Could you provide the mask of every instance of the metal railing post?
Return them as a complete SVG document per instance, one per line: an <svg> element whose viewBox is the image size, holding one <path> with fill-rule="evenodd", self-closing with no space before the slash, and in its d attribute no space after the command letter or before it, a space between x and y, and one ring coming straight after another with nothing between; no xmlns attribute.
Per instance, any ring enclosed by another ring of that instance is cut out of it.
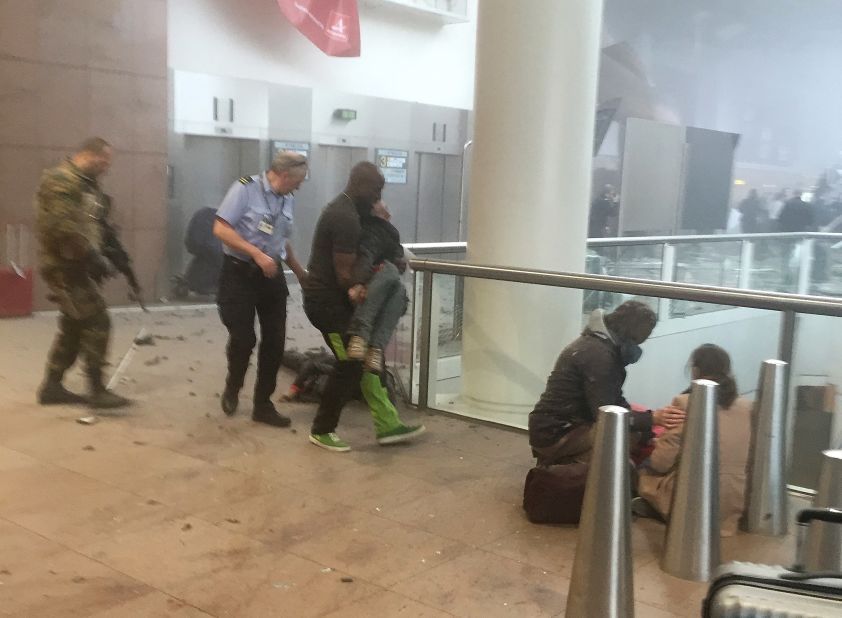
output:
<svg viewBox="0 0 842 618"><path fill-rule="evenodd" d="M742 240L741 244L740 269L739 273L738 286L741 289L751 289L751 275L753 266L755 242L748 240Z"/></svg>
<svg viewBox="0 0 842 618"><path fill-rule="evenodd" d="M780 360L765 360L762 365L757 392L750 452L752 453L747 489L746 528L747 532L776 536L786 534L788 519L786 484L787 434L787 418L786 400L788 363Z"/></svg>
<svg viewBox="0 0 842 618"><path fill-rule="evenodd" d="M590 462L579 527L578 540L567 600L566 616L570 618L592 617L625 618L634 616L630 500L630 473L628 455L629 411L619 406L603 406L600 410L595 430L594 447Z"/></svg>
<svg viewBox="0 0 842 618"><path fill-rule="evenodd" d="M433 277L434 273L429 271L424 271L422 277L422 296L420 334L420 359L418 404L420 408L428 408L430 373L430 362L432 310Z"/></svg>
<svg viewBox="0 0 842 618"><path fill-rule="evenodd" d="M661 567L667 573L676 577L696 581L707 581L720 562L719 455L717 393L718 383L708 380L694 380L691 387L686 423L683 431L682 446Z"/></svg>
<svg viewBox="0 0 842 618"><path fill-rule="evenodd" d="M668 282L674 282L676 273L676 246L670 243L664 243L662 254L661 281ZM665 298L659 299L658 312L660 320L669 319L671 315L671 307L672 303L671 299Z"/></svg>
<svg viewBox="0 0 842 618"><path fill-rule="evenodd" d="M811 273L812 267L814 246L815 240L812 238L806 238L801 241L799 256L799 269L797 287L797 293L804 295L808 294L811 286Z"/></svg>

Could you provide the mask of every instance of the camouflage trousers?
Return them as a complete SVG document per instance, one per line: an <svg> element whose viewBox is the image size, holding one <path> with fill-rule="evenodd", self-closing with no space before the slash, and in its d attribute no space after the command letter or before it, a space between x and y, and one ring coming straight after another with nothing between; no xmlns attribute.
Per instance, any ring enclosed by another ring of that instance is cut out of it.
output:
<svg viewBox="0 0 842 618"><path fill-rule="evenodd" d="M50 290L48 299L58 304L60 312L58 321L59 329L49 353L47 364L47 373L59 379L75 362L81 352L89 376L99 377L106 362L110 333L110 319L107 312L105 301L100 292L98 285L87 276L65 271L44 271L43 277Z"/></svg>

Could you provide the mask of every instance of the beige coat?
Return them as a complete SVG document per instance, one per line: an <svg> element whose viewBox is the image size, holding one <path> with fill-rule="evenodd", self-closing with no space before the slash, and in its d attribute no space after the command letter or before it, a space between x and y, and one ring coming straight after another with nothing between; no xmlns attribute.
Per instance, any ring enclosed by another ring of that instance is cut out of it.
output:
<svg viewBox="0 0 842 618"><path fill-rule="evenodd" d="M752 402L740 397L728 408L718 408L719 437L720 495L721 536L732 536L736 533L739 520L743 513L746 482L746 471L749 454L751 432ZM649 502L667 519L669 514L677 471L677 462L681 447L683 426L664 432L655 442L655 447L648 464L640 470L638 493ZM672 402L673 406L687 410L688 395L678 395Z"/></svg>

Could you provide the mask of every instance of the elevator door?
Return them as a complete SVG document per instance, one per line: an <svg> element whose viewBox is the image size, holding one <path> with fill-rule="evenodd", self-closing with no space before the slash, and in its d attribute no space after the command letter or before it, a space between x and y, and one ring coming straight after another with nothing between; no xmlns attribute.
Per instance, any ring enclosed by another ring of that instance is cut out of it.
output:
<svg viewBox="0 0 842 618"><path fill-rule="evenodd" d="M259 161L260 143L256 140L246 140L186 135L181 144L171 147L170 158L172 169L172 194L170 198L170 219L168 239L171 273L181 273L190 257L184 246L184 236L190 219L197 210L207 207L218 208L231 185L239 176L260 173Z"/></svg>
<svg viewBox="0 0 842 618"><path fill-rule="evenodd" d="M440 242L457 240L460 205L461 167L461 157L457 156L427 153L418 153L418 177L416 223L416 242Z"/></svg>

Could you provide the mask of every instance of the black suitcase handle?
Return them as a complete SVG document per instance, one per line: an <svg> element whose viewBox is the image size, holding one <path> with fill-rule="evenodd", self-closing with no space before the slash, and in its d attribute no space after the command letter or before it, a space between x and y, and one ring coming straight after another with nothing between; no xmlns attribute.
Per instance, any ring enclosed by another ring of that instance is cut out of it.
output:
<svg viewBox="0 0 842 618"><path fill-rule="evenodd" d="M842 524L842 510L831 508L810 508L799 511L797 518L797 524L804 525L815 520L832 523Z"/></svg>

